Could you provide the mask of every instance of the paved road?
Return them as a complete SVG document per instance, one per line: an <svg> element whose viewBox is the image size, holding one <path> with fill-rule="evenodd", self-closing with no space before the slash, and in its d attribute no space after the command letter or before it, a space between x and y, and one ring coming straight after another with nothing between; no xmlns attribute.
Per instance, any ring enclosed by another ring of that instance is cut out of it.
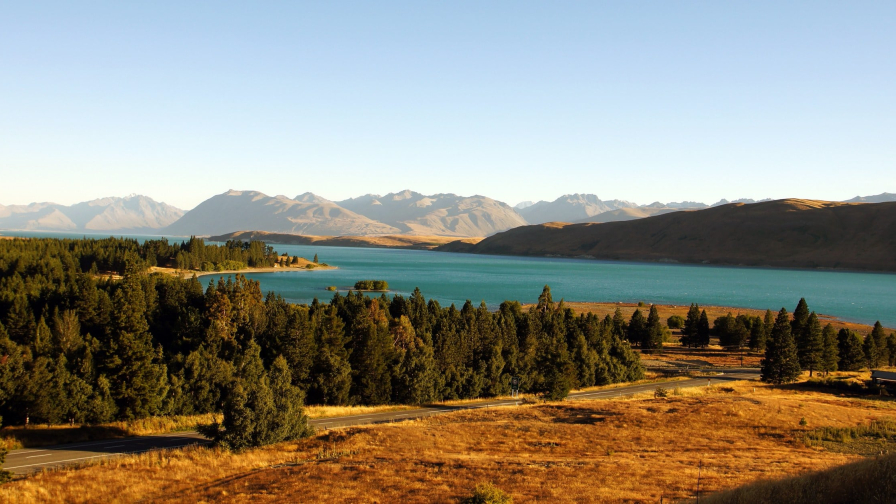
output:
<svg viewBox="0 0 896 504"><path fill-rule="evenodd" d="M48 468L87 462L101 458L160 449L176 448L194 444L205 444L210 442L195 432L181 432L161 435L106 440L27 449L13 450L7 456L4 469L20 475ZM512 399L489 401L466 405L425 407L416 409L350 416L315 419L309 423L318 429L326 429L340 427L394 422L463 410L517 405L519 401ZM601 399L630 396L639 393L650 392L661 386L687 388L758 378L759 372L755 369L728 369L724 373L707 378L691 378L666 384L622 385L618 387L596 391L573 392L569 395L568 400Z"/></svg>

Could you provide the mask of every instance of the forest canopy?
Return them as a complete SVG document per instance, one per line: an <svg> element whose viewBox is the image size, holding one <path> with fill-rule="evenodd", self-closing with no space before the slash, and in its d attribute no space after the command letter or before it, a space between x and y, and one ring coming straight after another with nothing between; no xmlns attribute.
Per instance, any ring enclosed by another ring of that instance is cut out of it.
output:
<svg viewBox="0 0 896 504"><path fill-rule="evenodd" d="M252 404L262 423L277 424L276 415L285 408L300 412L302 404L417 404L438 400L495 396L509 393L511 377L521 377L520 390L559 398L573 388L636 380L645 374L620 325L592 314L576 315L561 302L555 304L546 286L537 305L526 310L516 301L506 301L494 312L483 304L444 307L415 290L411 296L371 297L359 293L335 294L329 303L291 304L275 293L262 293L259 283L238 275L201 284L198 279L146 273L148 266L184 259L184 264L235 260L258 265L277 255L261 242L206 245L196 238L184 244L169 244L165 241L28 239L0 241L0 414L6 424L79 422L94 423L167 414L190 414L225 411L244 411ZM236 447L267 437L251 434L221 439ZM101 271L118 271L123 277L118 281L96 274ZM284 436L304 432L297 423Z"/></svg>

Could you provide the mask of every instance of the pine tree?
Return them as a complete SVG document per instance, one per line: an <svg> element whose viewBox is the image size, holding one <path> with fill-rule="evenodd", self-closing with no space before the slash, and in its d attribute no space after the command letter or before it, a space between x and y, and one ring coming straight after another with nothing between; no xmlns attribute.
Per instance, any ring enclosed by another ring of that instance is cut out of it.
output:
<svg viewBox="0 0 896 504"><path fill-rule="evenodd" d="M698 305L692 303L687 314L682 332L681 342L683 346L698 346L698 330L700 318L700 310Z"/></svg>
<svg viewBox="0 0 896 504"><path fill-rule="evenodd" d="M331 305L320 310L314 314L315 340L318 349L315 358L311 375L311 382L308 392L308 399L315 403L340 405L349 403L349 395L351 384L351 369L348 359L348 353L345 347L346 341L343 320L339 318L335 307Z"/></svg>
<svg viewBox="0 0 896 504"><path fill-rule="evenodd" d="M160 352L152 346L152 339L145 317L145 300L143 291L136 276L129 276L124 278L120 287L115 293L113 301L115 317L112 334L104 350L103 368L109 379L113 395L120 413L125 418L130 419L141 418L158 413L164 399L167 388L166 366L160 363L161 357Z"/></svg>
<svg viewBox="0 0 896 504"><path fill-rule="evenodd" d="M273 397L273 407L269 413L271 417L268 423L271 432L267 439L267 444L296 439L310 435L312 431L308 423L308 419L303 410L303 395L300 389L292 384L292 377L287 362L283 357L279 356L273 361L269 374L270 389Z"/></svg>
<svg viewBox="0 0 896 504"><path fill-rule="evenodd" d="M617 307L614 312L612 320L612 331L615 336L619 338L626 338L628 329L626 321L621 309Z"/></svg>
<svg viewBox="0 0 896 504"><path fill-rule="evenodd" d="M826 377L828 373L838 371L838 366L839 354L837 340L837 332L830 323L823 328L823 348L821 362L821 366L819 370L824 372Z"/></svg>
<svg viewBox="0 0 896 504"><path fill-rule="evenodd" d="M701 313L697 328L697 344L704 348L709 345L710 339L710 330L708 318L705 309Z"/></svg>
<svg viewBox="0 0 896 504"><path fill-rule="evenodd" d="M875 341L875 345L878 350L878 358L875 363L875 366L887 365L890 360L890 354L887 342L887 335L879 320L874 325L871 334Z"/></svg>
<svg viewBox="0 0 896 504"><path fill-rule="evenodd" d="M799 342L802 337L807 327L810 314L805 298L801 298L793 313L793 318L791 324L791 332L799 347Z"/></svg>
<svg viewBox="0 0 896 504"><path fill-rule="evenodd" d="M846 329L841 329L838 333L838 347L839 353L838 369L842 371L856 371L861 370L866 361L862 340L856 332Z"/></svg>
<svg viewBox="0 0 896 504"><path fill-rule="evenodd" d="M636 309L634 312L628 325L627 338L631 344L636 345L643 346L648 339L647 325L647 321L640 310Z"/></svg>
<svg viewBox="0 0 896 504"><path fill-rule="evenodd" d="M824 349L824 343L823 330L816 314L813 311L809 316L805 325L802 331L796 338L797 350L801 369L808 369L810 373L810 378L813 374L813 371L820 368Z"/></svg>
<svg viewBox="0 0 896 504"><path fill-rule="evenodd" d="M767 343L765 357L761 363L761 381L778 385L795 381L799 376L801 371L795 343L791 331L791 321L786 309L782 308L775 320L770 337Z"/></svg>
<svg viewBox="0 0 896 504"><path fill-rule="evenodd" d="M313 262L314 264L318 264L319 263L318 259L318 255L316 253L313 258Z"/></svg>
<svg viewBox="0 0 896 504"><path fill-rule="evenodd" d="M865 357L865 361L868 367L872 369L878 366L878 363L880 359L880 353L873 335L868 333L864 340L862 349Z"/></svg>
<svg viewBox="0 0 896 504"><path fill-rule="evenodd" d="M658 311L655 305L651 305L647 321L646 334L646 338L642 344L643 348L662 348L663 342L664 328L658 314Z"/></svg>

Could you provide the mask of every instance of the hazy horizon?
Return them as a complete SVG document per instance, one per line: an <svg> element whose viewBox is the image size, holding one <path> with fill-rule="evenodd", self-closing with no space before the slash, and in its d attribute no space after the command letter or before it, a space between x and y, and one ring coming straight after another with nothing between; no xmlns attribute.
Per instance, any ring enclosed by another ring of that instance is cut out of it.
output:
<svg viewBox="0 0 896 504"><path fill-rule="evenodd" d="M791 3L758 2L742 5L693 3L553 4L522 2L419 4L409 2L264 5L184 4L169 2L147 4L43 2L0 6L0 116L0 205L50 201L64 205L135 192L186 210L233 187L291 196L309 191L335 201L370 193L383 194L409 188L421 193L481 194L514 205L523 201L551 201L567 193L587 193L640 203L800 197L838 201L896 190L896 143L892 142L896 109L893 60L896 34L890 27L896 4Z"/></svg>

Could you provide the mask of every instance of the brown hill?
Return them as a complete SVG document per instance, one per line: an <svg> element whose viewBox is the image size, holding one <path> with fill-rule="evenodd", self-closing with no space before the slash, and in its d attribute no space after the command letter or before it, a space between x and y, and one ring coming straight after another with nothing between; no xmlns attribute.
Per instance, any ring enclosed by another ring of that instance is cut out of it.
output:
<svg viewBox="0 0 896 504"><path fill-rule="evenodd" d="M793 199L750 204L731 204L703 210L677 212L624 222L570 224L554 223L516 228L488 238L473 246L454 242L438 249L446 251L533 256L556 256L619 260L656 261L782 267L859 269L863 270L896 271L896 202L871 204L852 204Z"/></svg>
<svg viewBox="0 0 896 504"><path fill-rule="evenodd" d="M261 240L271 244L312 245L350 247L399 248L430 250L454 241L471 245L477 243L482 238L466 238L459 240L454 237L434 236L404 235L366 236L317 236L267 232L261 231L239 231L216 236L211 236L208 240L222 242L234 239L246 241Z"/></svg>

